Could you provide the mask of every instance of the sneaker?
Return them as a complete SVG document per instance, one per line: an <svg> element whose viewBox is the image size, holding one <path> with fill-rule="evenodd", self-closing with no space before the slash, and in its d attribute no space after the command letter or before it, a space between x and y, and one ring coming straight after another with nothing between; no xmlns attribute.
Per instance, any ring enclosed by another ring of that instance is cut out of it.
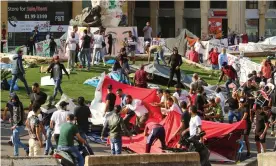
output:
<svg viewBox="0 0 276 166"><path fill-rule="evenodd" d="M271 136L274 136L275 135L274 131L271 131Z"/></svg>
<svg viewBox="0 0 276 166"><path fill-rule="evenodd" d="M246 157L249 158L251 157L251 153L247 152Z"/></svg>

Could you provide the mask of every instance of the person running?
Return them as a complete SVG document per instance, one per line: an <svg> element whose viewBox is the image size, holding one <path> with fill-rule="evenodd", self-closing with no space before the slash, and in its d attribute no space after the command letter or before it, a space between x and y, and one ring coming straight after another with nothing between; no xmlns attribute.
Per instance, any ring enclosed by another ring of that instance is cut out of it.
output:
<svg viewBox="0 0 276 166"><path fill-rule="evenodd" d="M38 117L38 116L40 113L40 107L39 103L34 103L33 106L33 110L34 114L28 118L28 125L27 125L29 136L29 157L36 156L40 155L41 148L43 148L43 141L41 135L40 121Z"/></svg>
<svg viewBox="0 0 276 166"><path fill-rule="evenodd" d="M164 149L166 148L165 135L165 130L163 126L158 123L154 122L149 122L146 126L144 131L144 135L147 136L146 148L145 153L150 153L151 147L154 142L158 139L160 140L162 147L162 149Z"/></svg>
<svg viewBox="0 0 276 166"><path fill-rule="evenodd" d="M24 124L24 110L22 102L20 101L18 96L15 94L11 94L11 102L12 110L10 110L11 116L11 129L13 133L12 136L12 141L14 145L14 156L18 156L19 154L19 146L23 147L26 153L26 156L30 155L29 154L29 150L27 146L21 142L20 138L20 134L24 129L23 122Z"/></svg>
<svg viewBox="0 0 276 166"><path fill-rule="evenodd" d="M173 49L173 54L171 55L169 60L168 63L170 66L170 76L167 87L168 87L168 89L170 88L172 81L174 77L174 74L176 74L177 78L177 84L181 85L180 84L181 79L180 81L181 76L180 69L180 68L182 64L182 60L181 55L178 54L178 50L175 46Z"/></svg>
<svg viewBox="0 0 276 166"><path fill-rule="evenodd" d="M61 88L62 79L63 75L62 72L63 70L68 77L68 79L70 79L69 75L67 71L62 63L60 63L59 58L59 56L54 56L54 63L50 63L52 64L48 67L47 72L50 73L51 73L51 78L53 78L55 83L55 85L53 97L55 99L56 96L58 91L59 91L62 96L63 92Z"/></svg>
<svg viewBox="0 0 276 166"><path fill-rule="evenodd" d="M228 78L228 80L226 82L226 88L228 95L230 94L230 90L229 86L232 82L233 83L236 85L236 89L239 88L239 83L238 76L236 71L231 65L227 65L227 64L225 61L222 65L221 71L221 75L219 79L219 81L217 85L219 84L224 76L225 74Z"/></svg>
<svg viewBox="0 0 276 166"><path fill-rule="evenodd" d="M107 118L106 123L104 123L104 126L102 130L101 137L102 141L104 138L105 134L109 128L109 134L111 145L111 153L112 155L116 155L121 154L122 148L122 136L125 134L130 137L130 141L132 139L131 136L132 135L126 127L121 116L120 117L121 107L120 105L116 105L113 113Z"/></svg>
<svg viewBox="0 0 276 166"><path fill-rule="evenodd" d="M12 93L14 89L14 86L18 78L22 81L24 85L27 92L28 96L30 95L30 91L26 80L25 77L25 72L22 61L24 60L22 58L23 54L23 50L20 48L17 49L17 54L13 56L12 61L12 69L11 73L12 75L12 79L10 89L10 93Z"/></svg>
<svg viewBox="0 0 276 166"><path fill-rule="evenodd" d="M79 149L74 146L74 138L76 137L78 141L84 144L86 142L80 135L77 127L74 123L75 118L73 114L69 114L67 115L66 116L66 121L60 127L60 137L59 137L57 149L60 151L65 151L71 153L77 160L78 161L77 165L80 166L84 166L84 164L85 162L83 157L79 151Z"/></svg>
<svg viewBox="0 0 276 166"><path fill-rule="evenodd" d="M76 33L72 32L70 38L69 37L66 41L65 48L65 54L66 52L67 45L69 50L68 63L68 67L70 70L74 70L75 60L76 50L77 46L77 42L75 38L75 34Z"/></svg>

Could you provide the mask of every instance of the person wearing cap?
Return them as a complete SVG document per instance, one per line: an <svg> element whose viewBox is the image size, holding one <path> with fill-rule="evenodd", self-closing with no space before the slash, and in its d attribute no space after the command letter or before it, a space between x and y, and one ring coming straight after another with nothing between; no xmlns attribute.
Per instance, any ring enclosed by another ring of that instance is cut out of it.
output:
<svg viewBox="0 0 276 166"><path fill-rule="evenodd" d="M71 113L69 112L67 106L70 104L64 101L62 101L61 103L60 101L59 108L60 106L59 110L55 111L52 116L51 119L50 124L50 128L54 130L54 138L57 146L58 144L60 133L60 128L62 124L66 123L67 120L66 119L67 115Z"/></svg>
<svg viewBox="0 0 276 166"><path fill-rule="evenodd" d="M23 65L23 61L22 57L23 55L23 51L20 46L20 48L17 49L17 54L13 56L12 60L13 58L11 65L12 63L12 69L11 73L12 75L12 79L11 83L12 81L10 88L10 93L12 93L14 88L15 83L18 78L22 81L24 85L28 95L30 94L30 92L27 82L25 78L25 71Z"/></svg>
<svg viewBox="0 0 276 166"><path fill-rule="evenodd" d="M82 96L78 98L78 105L79 106L75 107L74 112L75 118L77 122L77 127L78 125L79 132L82 137L82 138L86 139L86 135L88 132L89 123L88 118L92 118L92 116L91 112L89 108L85 103L85 99Z"/></svg>
<svg viewBox="0 0 276 166"><path fill-rule="evenodd" d="M65 70L65 66L61 63L60 64L59 57L60 56L54 56L54 62L50 64L50 65L47 70L48 73L51 73L51 79L52 77L55 83L53 98L55 99L56 96L58 92L59 91L62 96L63 92L61 88L62 79L63 75L62 72L63 70L68 77L68 79L70 78L68 73L66 69Z"/></svg>
<svg viewBox="0 0 276 166"><path fill-rule="evenodd" d="M173 80L174 76L175 73L177 77L177 84L180 84L181 73L180 72L180 68L182 64L182 59L181 55L178 54L178 50L175 46L173 49L173 54L171 55L169 60L168 63L170 66L170 76L167 87L168 87L168 89L170 88L172 80Z"/></svg>
<svg viewBox="0 0 276 166"><path fill-rule="evenodd" d="M109 129L109 133L111 148L111 153L112 155L116 155L121 154L122 148L122 136L126 135L130 137L130 141L132 139L131 136L132 135L131 132L127 129L121 116L120 115L121 109L122 109L120 105L116 105L113 113L109 116L104 124L101 134L101 139L103 140L105 135L106 135L107 130Z"/></svg>
<svg viewBox="0 0 276 166"><path fill-rule="evenodd" d="M178 100L179 104L184 101L185 102L187 103L188 102L188 98L189 94L186 90L182 90L181 87L181 85L176 84L175 87L175 93L171 96L173 96Z"/></svg>
<svg viewBox="0 0 276 166"><path fill-rule="evenodd" d="M147 88L147 79L151 79L150 75L144 70L144 65L141 65L139 70L136 71L134 77L133 82L134 80L134 85L137 87L143 88Z"/></svg>
<svg viewBox="0 0 276 166"><path fill-rule="evenodd" d="M226 82L226 88L228 95L230 94L230 90L229 86L232 82L233 83L236 85L236 90L239 86L239 82L238 77L236 70L232 67L234 66L228 65L227 64L225 61L222 65L221 71L221 75L219 79L219 83L220 83L225 74L228 78L228 80Z"/></svg>
<svg viewBox="0 0 276 166"><path fill-rule="evenodd" d="M247 155L245 156L250 157L251 153L250 155L250 148L249 137L252 126L252 123L250 119L250 108L248 103L247 102L246 98L240 98L239 102L239 106L238 111L241 112L242 116L241 120L245 120L246 122L246 128L244 132L244 140L246 145L247 151Z"/></svg>
<svg viewBox="0 0 276 166"><path fill-rule="evenodd" d="M83 157L78 148L74 146L74 139L77 138L77 139L80 143L85 144L86 142L86 140L81 137L77 127L74 123L75 118L73 114L67 114L65 118L65 123L61 124L60 129L60 134L58 142L57 150L59 151L63 151L68 152L77 159L77 165L80 166L84 166L84 164L85 162Z"/></svg>
<svg viewBox="0 0 276 166"><path fill-rule="evenodd" d="M192 83L190 85L190 92L196 92L199 87L208 86L208 85L205 81L201 80L201 79L198 75L197 73L194 73L192 77Z"/></svg>
<svg viewBox="0 0 276 166"><path fill-rule="evenodd" d="M10 113L11 113L11 129L13 133L12 136L12 138L14 146L14 156L18 156L19 154L19 146L23 147L25 151L27 156L29 155L29 150L27 146L20 141L20 134L24 129L24 110L22 102L20 101L18 96L15 94L14 93L11 97L11 101L12 109Z"/></svg>
<svg viewBox="0 0 276 166"><path fill-rule="evenodd" d="M196 52L194 47L192 45L191 50L190 52L189 50L188 58L189 60L195 63L199 63L199 56L198 52Z"/></svg>
<svg viewBox="0 0 276 166"><path fill-rule="evenodd" d="M129 31L128 34L129 35L126 40L127 40L126 42L128 46L128 53L132 55L131 56L133 64L135 64L135 54L137 42L137 39L134 35L133 37L132 31Z"/></svg>
<svg viewBox="0 0 276 166"><path fill-rule="evenodd" d="M223 48L221 53L219 54L218 59L219 69L222 69L223 63L225 63L225 61L227 65L228 63L228 58L226 52L226 48Z"/></svg>
<svg viewBox="0 0 276 166"><path fill-rule="evenodd" d="M268 117L264 111L263 110L260 103L255 103L255 107L254 111L256 112L256 123L255 136L255 140L257 148L257 152L260 153L262 148L263 152L266 152L266 146L265 141L266 143L266 137L267 131L269 127L269 124Z"/></svg>
<svg viewBox="0 0 276 166"><path fill-rule="evenodd" d="M107 117L111 114L114 109L115 104L116 100L116 96L112 91L112 86L110 83L107 87L107 93L108 93L105 99L105 104L106 104L104 112L104 115L103 115L105 118L104 117L105 121Z"/></svg>

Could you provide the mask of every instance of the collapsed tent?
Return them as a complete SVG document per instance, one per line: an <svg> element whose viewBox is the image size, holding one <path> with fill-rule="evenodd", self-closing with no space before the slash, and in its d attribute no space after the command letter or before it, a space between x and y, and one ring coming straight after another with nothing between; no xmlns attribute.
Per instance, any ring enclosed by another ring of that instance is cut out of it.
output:
<svg viewBox="0 0 276 166"><path fill-rule="evenodd" d="M156 89L147 89L135 87L118 82L102 74L102 75L99 82L95 92L95 97L90 106L90 108L92 115L91 122L95 125L99 125L103 124L103 117L105 105L105 98L107 94L107 87L110 83L113 87L113 91L116 91L118 89L122 89L124 93L124 94L128 94L132 96L134 100L135 99L141 99L144 105L149 111L149 116L152 121L156 121L159 122L162 118L161 112L159 107L155 107L150 104L151 103L155 102L159 102L159 100L156 94ZM116 104L120 104L120 100L118 97L116 100Z"/></svg>
<svg viewBox="0 0 276 166"><path fill-rule="evenodd" d="M184 54L187 49L187 42L190 46L194 45L198 38L198 37L188 30L186 29L182 29L179 35L175 38L168 38L165 40L165 44L166 46L169 50L173 50L173 47L177 47L178 49L179 54L185 55Z"/></svg>
<svg viewBox="0 0 276 166"><path fill-rule="evenodd" d="M238 153L239 144L237 144L237 140L241 137L243 131L246 127L246 122L244 121L239 122L231 124L211 122L212 121L202 121L202 129L207 133L204 137L205 143L208 148L211 152L210 161L234 161L236 157L237 151ZM168 147L175 148L177 144L179 139L179 135L176 135L176 131L180 128L181 119L181 115L173 111L169 113L167 117L159 123L164 126L166 133L166 144ZM137 153L145 153L146 141L146 137L142 134L133 137L131 143L129 137L123 137L123 147L129 148L131 150ZM162 153L160 141L156 141L151 149L151 153Z"/></svg>

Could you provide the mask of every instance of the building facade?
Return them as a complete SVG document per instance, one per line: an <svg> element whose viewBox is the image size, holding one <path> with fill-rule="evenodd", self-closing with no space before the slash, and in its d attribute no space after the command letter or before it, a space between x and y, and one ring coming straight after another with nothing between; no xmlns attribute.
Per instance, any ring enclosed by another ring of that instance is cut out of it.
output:
<svg viewBox="0 0 276 166"><path fill-rule="evenodd" d="M219 31L221 37L226 36L230 33L234 32L239 33L247 33L250 41L254 41L261 36L267 37L276 35L276 1L270 1L253 0L247 1L205 1L182 1L127 1L127 17L127 22L128 26L137 26L139 36L143 36L143 32L142 30L148 20L150 22L153 29L153 34L154 36L161 32L164 38L174 37L179 34L181 29L186 28L198 36L204 39L211 33L214 31ZM65 8L58 13L63 15L65 19L63 23L69 25L69 20L77 15L81 13L82 9L91 5L91 1L83 0L81 1L71 1L73 2L60 1L60 4ZM8 32L12 31L8 29L8 18L15 12L7 10L13 6L15 7L27 2L1 1L1 27L6 26ZM58 1L45 2L44 0L43 4L49 5ZM52 15L50 10L45 12L45 14ZM53 19L52 23L61 24ZM111 4L113 0L107 0ZM16 15L21 16L18 11Z"/></svg>

